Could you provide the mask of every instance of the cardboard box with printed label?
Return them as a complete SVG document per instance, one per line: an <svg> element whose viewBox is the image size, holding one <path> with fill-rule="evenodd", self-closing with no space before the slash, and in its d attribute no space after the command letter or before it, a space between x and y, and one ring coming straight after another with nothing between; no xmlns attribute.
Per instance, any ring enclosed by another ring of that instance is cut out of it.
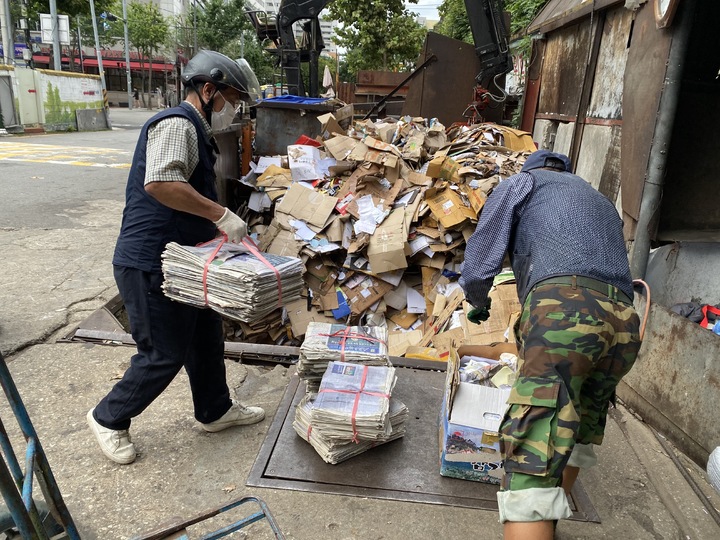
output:
<svg viewBox="0 0 720 540"><path fill-rule="evenodd" d="M469 220L477 218L477 214L463 202L462 198L453 190L449 188L438 190L433 188L426 191L426 201L432 213L445 229L449 229L460 225Z"/></svg>
<svg viewBox="0 0 720 540"><path fill-rule="evenodd" d="M505 412L509 390L504 390L461 382L459 371L461 357L469 355L498 359L503 352L517 353L515 345L507 342L484 346L463 346L456 350L451 350L447 365L447 376L439 425L440 474L449 477L495 484L499 484L503 473L503 467L499 444L499 431L501 422Z"/></svg>

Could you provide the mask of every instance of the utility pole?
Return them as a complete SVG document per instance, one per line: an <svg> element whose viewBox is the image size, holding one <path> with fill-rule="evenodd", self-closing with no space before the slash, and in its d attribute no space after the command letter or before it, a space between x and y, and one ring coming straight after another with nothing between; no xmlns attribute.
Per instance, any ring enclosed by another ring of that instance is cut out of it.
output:
<svg viewBox="0 0 720 540"><path fill-rule="evenodd" d="M197 54L197 50L198 46L197 41L197 16L196 18L197 12L197 0L194 0L193 19L193 30L194 36L193 41L194 39L193 52L193 56Z"/></svg>
<svg viewBox="0 0 720 540"><path fill-rule="evenodd" d="M52 41L53 53L53 70L60 71L62 70L61 59L61 52L59 34L59 24L57 10L56 0L49 0L51 20Z"/></svg>
<svg viewBox="0 0 720 540"><path fill-rule="evenodd" d="M131 111L133 107L132 84L132 80L130 68L129 43L128 21L127 10L127 0L122 0L124 31L125 50L126 70L127 86L128 108Z"/></svg>
<svg viewBox="0 0 720 540"><path fill-rule="evenodd" d="M111 123L109 115L109 110L107 98L107 90L103 68L101 51L99 43L99 38L97 25L97 21L95 13L94 0L90 0L90 4L92 21L94 34L96 54L100 79L101 82L102 94L107 126L110 130L111 126Z"/></svg>
<svg viewBox="0 0 720 540"><path fill-rule="evenodd" d="M3 63L13 65L14 63L14 36L11 29L13 28L9 3L9 0L1 0L0 7L0 21L2 37L3 55Z"/></svg>

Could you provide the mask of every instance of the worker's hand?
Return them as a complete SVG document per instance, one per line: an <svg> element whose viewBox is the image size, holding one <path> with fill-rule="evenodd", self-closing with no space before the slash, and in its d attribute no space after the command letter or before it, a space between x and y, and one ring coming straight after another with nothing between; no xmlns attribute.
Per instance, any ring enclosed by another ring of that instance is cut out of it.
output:
<svg viewBox="0 0 720 540"><path fill-rule="evenodd" d="M229 242L236 243L240 243L247 234L247 224L233 212L226 208L222 217L218 220L214 222L217 227L221 232L226 234Z"/></svg>
<svg viewBox="0 0 720 540"><path fill-rule="evenodd" d="M474 308L468 312L467 319L476 324L480 324L488 319L490 315L491 300L492 299L488 298L485 306L480 308Z"/></svg>

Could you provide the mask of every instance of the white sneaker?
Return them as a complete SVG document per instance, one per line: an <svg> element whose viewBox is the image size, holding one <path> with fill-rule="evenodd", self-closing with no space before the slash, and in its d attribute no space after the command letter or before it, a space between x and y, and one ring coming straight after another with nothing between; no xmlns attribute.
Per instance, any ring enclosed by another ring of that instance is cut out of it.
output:
<svg viewBox="0 0 720 540"><path fill-rule="evenodd" d="M248 425L257 423L264 419L265 413L263 409L259 407L246 407L239 402L233 399L231 407L221 418L213 422L202 424L203 429L208 432L218 432L233 426Z"/></svg>
<svg viewBox="0 0 720 540"><path fill-rule="evenodd" d="M113 430L102 426L93 417L94 408L87 413L87 421L103 453L111 460L119 464L128 464L133 462L136 457L136 450L134 445L131 440L128 430Z"/></svg>

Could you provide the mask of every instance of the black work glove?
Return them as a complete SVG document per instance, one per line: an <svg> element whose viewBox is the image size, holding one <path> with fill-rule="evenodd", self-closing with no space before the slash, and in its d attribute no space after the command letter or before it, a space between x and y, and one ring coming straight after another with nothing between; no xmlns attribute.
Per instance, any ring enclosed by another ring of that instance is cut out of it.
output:
<svg viewBox="0 0 720 540"><path fill-rule="evenodd" d="M467 319L476 324L480 324L488 319L490 315L491 300L492 299L488 298L485 306L480 308L474 308L468 312Z"/></svg>

